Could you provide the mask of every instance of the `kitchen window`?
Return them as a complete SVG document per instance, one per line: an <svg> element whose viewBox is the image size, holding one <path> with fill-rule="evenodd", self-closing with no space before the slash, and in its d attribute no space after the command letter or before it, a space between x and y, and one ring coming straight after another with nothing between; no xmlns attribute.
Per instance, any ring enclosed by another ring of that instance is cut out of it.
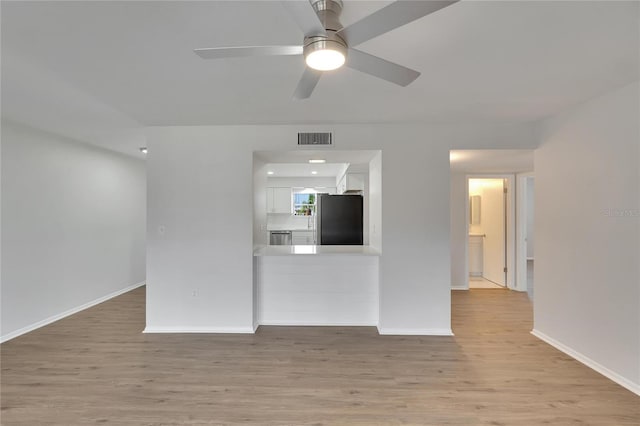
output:
<svg viewBox="0 0 640 426"><path fill-rule="evenodd" d="M294 215L315 215L316 199L316 195L315 191L308 189L303 189L301 190L294 190L293 198L294 206L293 204Z"/></svg>

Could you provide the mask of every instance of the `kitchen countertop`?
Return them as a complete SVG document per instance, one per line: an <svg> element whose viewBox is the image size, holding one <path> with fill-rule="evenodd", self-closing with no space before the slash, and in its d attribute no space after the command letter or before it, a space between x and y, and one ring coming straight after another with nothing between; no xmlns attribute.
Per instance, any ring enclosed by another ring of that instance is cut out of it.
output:
<svg viewBox="0 0 640 426"><path fill-rule="evenodd" d="M377 250L367 245L362 246L358 245L261 245L254 248L254 256L280 256L303 255L349 255L372 256L379 256L381 253Z"/></svg>

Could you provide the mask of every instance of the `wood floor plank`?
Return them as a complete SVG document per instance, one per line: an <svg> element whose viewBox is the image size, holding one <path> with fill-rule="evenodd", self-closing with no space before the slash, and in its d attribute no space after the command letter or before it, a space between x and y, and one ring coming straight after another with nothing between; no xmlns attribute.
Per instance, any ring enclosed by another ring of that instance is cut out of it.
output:
<svg viewBox="0 0 640 426"><path fill-rule="evenodd" d="M640 425L640 398L532 336L531 307L526 295L505 290L474 290L452 293L453 337L379 336L373 327L261 327L255 335L174 334L143 334L145 288L140 288L1 345L1 424L6 425L78 425L101 424L126 425L193 425L200 424L233 425L487 425Z"/></svg>

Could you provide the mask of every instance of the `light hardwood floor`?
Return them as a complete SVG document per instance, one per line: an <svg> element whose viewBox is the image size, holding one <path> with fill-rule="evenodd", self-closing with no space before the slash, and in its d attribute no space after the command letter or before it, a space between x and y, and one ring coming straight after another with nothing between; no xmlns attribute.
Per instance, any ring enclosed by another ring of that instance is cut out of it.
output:
<svg viewBox="0 0 640 426"><path fill-rule="evenodd" d="M497 284L482 277L469 276L469 289L476 289L480 288L491 289L506 289L505 287Z"/></svg>
<svg viewBox="0 0 640 426"><path fill-rule="evenodd" d="M497 290L453 291L454 337L378 336L375 328L261 327L256 335L141 335L144 325L144 287L1 345L1 412L3 425L82 425L99 424L130 425L255 424L266 425L375 425L398 424L429 425L638 425L640 421L640 398L530 335L532 310L526 294Z"/></svg>

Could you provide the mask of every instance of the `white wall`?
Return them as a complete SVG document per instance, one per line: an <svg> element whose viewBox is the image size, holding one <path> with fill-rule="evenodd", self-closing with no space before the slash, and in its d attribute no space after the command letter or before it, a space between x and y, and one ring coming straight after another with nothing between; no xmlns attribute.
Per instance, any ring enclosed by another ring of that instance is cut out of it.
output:
<svg viewBox="0 0 640 426"><path fill-rule="evenodd" d="M449 167L449 150L453 148L534 148L531 126L488 126L337 125L333 126L244 126L162 127L148 129L148 268L147 327L149 331L191 330L196 331L253 331L252 242L253 150L295 150L298 131L332 131L343 149L383 150L384 159L380 162L382 227L381 244L385 250L380 260L380 330L384 333L436 334L450 332ZM376 172L372 171L372 204L374 200ZM408 220L418 213L425 219L420 221ZM163 225L165 233L157 232Z"/></svg>
<svg viewBox="0 0 640 426"><path fill-rule="evenodd" d="M466 201L467 195L467 180L465 174L457 173L451 173L450 178L450 241L451 263L451 287L457 289L464 289L468 288L468 270L466 266L467 255L466 254L468 237L467 224L469 221L469 213Z"/></svg>
<svg viewBox="0 0 640 426"><path fill-rule="evenodd" d="M369 180L369 176L368 172L362 174L364 179L363 202L363 245L370 245L370 223L371 210Z"/></svg>
<svg viewBox="0 0 640 426"><path fill-rule="evenodd" d="M640 87L635 83L592 100L542 123L540 127L541 144L535 155L536 174L535 217L536 249L535 267L534 320L536 334L640 394L640 272L638 264L640 257L640 178L639 143Z"/></svg>
<svg viewBox="0 0 640 426"><path fill-rule="evenodd" d="M267 177L267 186L272 187L305 187L303 188L312 187L318 187L335 188L335 178L331 177Z"/></svg>
<svg viewBox="0 0 640 426"><path fill-rule="evenodd" d="M534 223L535 213L534 215L535 199L535 186L533 177L527 177L526 180L526 232L526 258L534 258L534 244L535 240Z"/></svg>
<svg viewBox="0 0 640 426"><path fill-rule="evenodd" d="M267 198L266 193L268 185L268 180L266 167L266 163L257 156L253 155L253 162L253 226L254 224L253 232L254 246L260 245L264 245L268 243L267 232Z"/></svg>
<svg viewBox="0 0 640 426"><path fill-rule="evenodd" d="M382 153L378 152L370 162L369 167L368 184L369 206L369 215L368 219L369 223L369 245L382 252L382 163Z"/></svg>
<svg viewBox="0 0 640 426"><path fill-rule="evenodd" d="M97 148L16 124L2 121L2 270L1 274L2 296L2 340L6 340L91 302L145 281L145 233L146 207L145 166L143 161Z"/></svg>

